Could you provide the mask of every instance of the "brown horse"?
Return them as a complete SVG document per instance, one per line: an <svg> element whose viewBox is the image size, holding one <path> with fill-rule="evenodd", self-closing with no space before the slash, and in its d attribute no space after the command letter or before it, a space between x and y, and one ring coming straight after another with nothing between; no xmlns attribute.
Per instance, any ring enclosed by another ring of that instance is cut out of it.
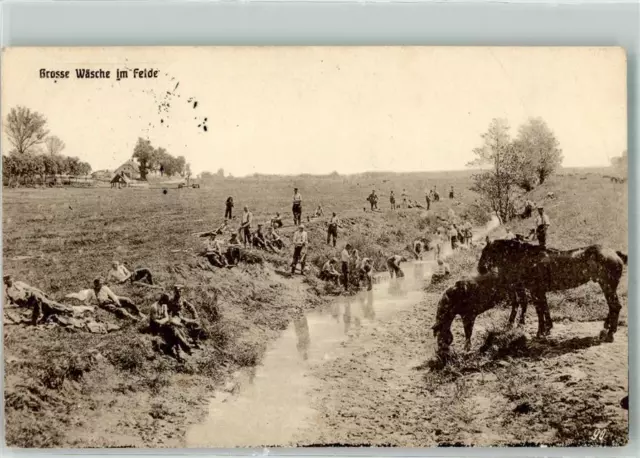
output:
<svg viewBox="0 0 640 458"><path fill-rule="evenodd" d="M509 286L507 282L507 278L491 271L487 274L460 280L446 290L438 303L436 315L436 321L432 329L438 344L438 355L446 355L453 340L453 336L450 329L453 321L457 315L462 318L465 336L465 351L470 350L471 338L474 324L477 316L495 306L508 298Z"/></svg>
<svg viewBox="0 0 640 458"><path fill-rule="evenodd" d="M539 317L538 336L547 335L552 327L546 296L546 292L572 289L591 281L598 283L602 289L609 308L609 312L604 322L604 329L600 334L600 338L611 343L617 330L619 314L621 307L617 293L617 290L628 256L619 251L597 245L562 251L513 240L487 240L487 244L483 250L478 266L478 272L484 274L495 268L507 278L512 290L528 290L531 294Z"/></svg>

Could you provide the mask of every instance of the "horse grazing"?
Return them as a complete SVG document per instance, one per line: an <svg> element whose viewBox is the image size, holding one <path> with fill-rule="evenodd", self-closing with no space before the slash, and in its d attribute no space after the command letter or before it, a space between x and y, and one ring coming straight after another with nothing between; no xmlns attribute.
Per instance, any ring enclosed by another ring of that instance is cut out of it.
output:
<svg viewBox="0 0 640 458"><path fill-rule="evenodd" d="M619 314L621 307L617 293L617 288L628 258L622 252L596 245L563 251L538 246L514 240L488 240L478 264L478 272L482 274L496 268L506 277L513 290L522 292L526 288L531 294L539 317L538 336L547 335L552 326L546 295L550 291L559 291L575 288L591 281L598 283L602 289L609 308L609 312L604 322L604 329L600 334L600 338L608 342L612 342L618 325Z"/></svg>
<svg viewBox="0 0 640 458"><path fill-rule="evenodd" d="M454 339L450 329L453 321L457 315L462 318L465 336L465 351L470 350L472 332L477 316L495 306L508 298L509 287L506 277L492 272L471 278L459 280L445 291L437 306L436 321L432 329L438 344L438 354L445 355Z"/></svg>

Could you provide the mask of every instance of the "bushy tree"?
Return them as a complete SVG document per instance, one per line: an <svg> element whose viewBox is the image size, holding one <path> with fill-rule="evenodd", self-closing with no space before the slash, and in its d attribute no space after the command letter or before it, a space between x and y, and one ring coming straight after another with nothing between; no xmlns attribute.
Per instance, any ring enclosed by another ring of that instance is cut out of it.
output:
<svg viewBox="0 0 640 458"><path fill-rule="evenodd" d="M477 158L470 162L469 166L479 167L486 170L473 176L474 182L472 189L484 197L502 223L507 221L514 215L514 206L515 194L520 177L521 157L510 138L508 121L501 119L493 119L486 133L482 134L482 145L472 150Z"/></svg>
<svg viewBox="0 0 640 458"><path fill-rule="evenodd" d="M147 175L154 165L155 157L155 151L149 140L141 138L138 138L137 144L134 148L133 158L137 159L139 166L140 173L143 180L146 180Z"/></svg>
<svg viewBox="0 0 640 458"><path fill-rule="evenodd" d="M523 165L521 180L524 185L525 190L529 190L533 188L532 178L535 176L541 185L561 164L563 159L563 155L558 142L554 134L543 119L539 118L531 118L519 128L518 135L514 143L519 154L522 154L522 167Z"/></svg>
<svg viewBox="0 0 640 458"><path fill-rule="evenodd" d="M12 108L6 118L5 129L8 138L18 154L24 154L37 151L37 147L42 143L49 133L46 129L46 118L41 114L23 106Z"/></svg>

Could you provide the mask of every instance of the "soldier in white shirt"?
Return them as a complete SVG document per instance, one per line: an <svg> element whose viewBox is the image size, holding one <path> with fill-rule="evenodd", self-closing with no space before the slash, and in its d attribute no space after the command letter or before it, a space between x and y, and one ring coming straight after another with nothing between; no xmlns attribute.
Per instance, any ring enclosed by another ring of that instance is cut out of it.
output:
<svg viewBox="0 0 640 458"><path fill-rule="evenodd" d="M298 190L298 188L294 188L293 202L292 209L294 220L294 225L301 225L302 208L301 203L302 205L302 199L301 195Z"/></svg>
<svg viewBox="0 0 640 458"><path fill-rule="evenodd" d="M93 289L89 290L89 294L85 298L86 302L95 302L99 307L111 312L122 318L123 317L138 320L135 316L128 312L125 308L132 310L135 315L142 318L144 316L135 304L128 297L120 297L114 294L109 287L103 284L101 278L96 278L94 281Z"/></svg>
<svg viewBox="0 0 640 458"><path fill-rule="evenodd" d="M133 282L146 282L151 285L153 285L153 279L150 270L146 268L140 268L136 269L132 272L127 269L123 264L118 261L114 261L112 264L112 269L109 271L107 279L115 282L119 284L122 284L128 281Z"/></svg>
<svg viewBox="0 0 640 458"><path fill-rule="evenodd" d="M432 282L436 282L441 280L450 275L450 270L449 265L442 260L443 259L438 259L437 263L438 263L437 267L435 271L432 276Z"/></svg>
<svg viewBox="0 0 640 458"><path fill-rule="evenodd" d="M333 244L334 248L336 245L339 222L337 215L334 211L328 224L327 235L327 244Z"/></svg>
<svg viewBox="0 0 640 458"><path fill-rule="evenodd" d="M359 268L360 277L360 281L364 281L367 285L367 290L370 291L372 290L372 286L373 280L372 281L373 269L373 262L369 257L364 257L361 262Z"/></svg>
<svg viewBox="0 0 640 458"><path fill-rule="evenodd" d="M304 274L304 270L306 258L306 251L308 243L308 238L307 233L303 224L300 224L297 231L293 233L293 242L294 248L293 259L291 267L291 275L295 274L295 270L298 263L300 263L301 267L301 273Z"/></svg>
<svg viewBox="0 0 640 458"><path fill-rule="evenodd" d="M328 260L323 266L321 272L321 279L327 281L333 281L338 285L340 274L336 271L335 266L338 260L335 257Z"/></svg>
<svg viewBox="0 0 640 458"><path fill-rule="evenodd" d="M539 244L542 247L546 247L546 237L548 228L550 224L550 221L548 217L544 212L544 208L540 205L538 207L538 214L535 219L535 228L531 230L531 234L535 233Z"/></svg>
<svg viewBox="0 0 640 458"><path fill-rule="evenodd" d="M244 247L251 246L252 241L251 228L252 221L253 215L245 205L242 217L242 222L240 227L239 232L243 237Z"/></svg>

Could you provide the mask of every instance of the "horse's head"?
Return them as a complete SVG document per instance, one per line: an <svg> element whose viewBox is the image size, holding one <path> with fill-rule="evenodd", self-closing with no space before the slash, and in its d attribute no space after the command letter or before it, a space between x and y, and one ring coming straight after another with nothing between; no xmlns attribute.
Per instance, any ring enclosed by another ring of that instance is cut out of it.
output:
<svg viewBox="0 0 640 458"><path fill-rule="evenodd" d="M439 348L450 346L453 341L453 336L450 329L452 321L455 316L455 304L453 300L453 293L452 288L456 288L454 287L447 289L438 303L436 315L436 321L432 328L434 336L437 340Z"/></svg>

